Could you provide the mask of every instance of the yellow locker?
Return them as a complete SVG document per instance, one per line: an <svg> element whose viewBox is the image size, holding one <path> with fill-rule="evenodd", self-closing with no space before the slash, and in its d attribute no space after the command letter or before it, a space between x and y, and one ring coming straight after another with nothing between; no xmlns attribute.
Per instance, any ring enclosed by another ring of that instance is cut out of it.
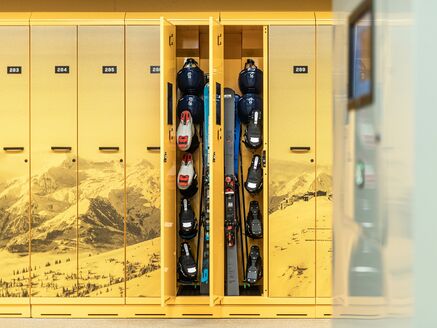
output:
<svg viewBox="0 0 437 328"><path fill-rule="evenodd" d="M316 198L316 278L316 294L318 302L330 302L329 298L332 297L332 252L333 248L332 241L332 212L333 208L332 187L333 141L332 81L332 38L333 30L332 26L326 25L318 25L316 29L317 31L317 75L316 144L316 189L319 193Z"/></svg>
<svg viewBox="0 0 437 328"><path fill-rule="evenodd" d="M161 196L161 250L162 254L161 261L161 301L163 305L172 301L176 295L176 264L178 251L176 247L177 226L176 217L176 169L177 165L176 160L176 111L175 107L176 101L176 27L163 18L160 19L160 65L161 69L160 78L160 113L161 129L160 140L161 154L160 158Z"/></svg>
<svg viewBox="0 0 437 328"><path fill-rule="evenodd" d="M269 297L315 298L315 292L315 192L315 35L315 26L271 26L269 32L269 234Z"/></svg>
<svg viewBox="0 0 437 328"><path fill-rule="evenodd" d="M122 298L125 294L125 193L124 100L124 26L78 26L78 35L78 169L79 186L78 191L78 205L79 224L78 257L79 297L99 297Z"/></svg>
<svg viewBox="0 0 437 328"><path fill-rule="evenodd" d="M221 24L211 17L209 27L210 31L209 54L210 52L209 107L209 136L210 150L209 154L210 172L210 264L210 305L219 304L224 295L225 261L225 257L224 252L225 248L224 237L224 141L223 137L224 131L224 119L223 114L224 104L223 100L224 78L224 30Z"/></svg>
<svg viewBox="0 0 437 328"><path fill-rule="evenodd" d="M160 297L160 292L160 198L160 120L159 95L160 35L159 26L126 26L126 194L126 294L127 298L142 297Z"/></svg>
<svg viewBox="0 0 437 328"><path fill-rule="evenodd" d="M78 292L77 261L77 64L77 28L73 26L31 26L31 61L32 65L31 78L31 108L32 118L31 141L32 145L31 192L32 238L31 242L32 282L32 297L76 297Z"/></svg>
<svg viewBox="0 0 437 328"><path fill-rule="evenodd" d="M29 266L29 229L30 225L29 208L29 55L29 27L24 26L1 26L0 31L0 41L2 48L0 55L0 121L2 125L0 132L0 221L1 228L0 239L1 264L0 271L0 303L19 304L28 304L30 295L29 286L30 271Z"/></svg>

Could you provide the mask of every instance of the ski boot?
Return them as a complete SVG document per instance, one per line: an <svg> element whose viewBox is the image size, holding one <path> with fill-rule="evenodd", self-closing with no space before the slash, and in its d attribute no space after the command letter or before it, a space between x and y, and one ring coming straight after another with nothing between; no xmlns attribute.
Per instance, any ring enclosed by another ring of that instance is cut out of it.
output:
<svg viewBox="0 0 437 328"><path fill-rule="evenodd" d="M178 262L178 269L181 280L189 282L194 282L197 278L197 266L192 254L189 244L186 242L181 243L181 253Z"/></svg>
<svg viewBox="0 0 437 328"><path fill-rule="evenodd" d="M179 215L179 234L182 239L189 240L193 238L197 235L197 221L194 212L188 199L184 198L181 202L180 210Z"/></svg>
<svg viewBox="0 0 437 328"><path fill-rule="evenodd" d="M260 251L258 246L253 245L250 250L249 257L248 255L247 270L246 275L248 284L255 284L258 280L262 278L263 273L262 264L262 260L260 255Z"/></svg>
<svg viewBox="0 0 437 328"><path fill-rule="evenodd" d="M248 236L254 239L259 239L263 237L263 233L262 218L260 210L258 201L251 201L248 215L246 223L246 232Z"/></svg>
<svg viewBox="0 0 437 328"><path fill-rule="evenodd" d="M261 157L258 155L254 155L252 159L251 165L248 170L247 180L246 181L244 185L246 189L249 193L254 194L258 193L262 188L263 184L263 172L262 168Z"/></svg>
<svg viewBox="0 0 437 328"><path fill-rule="evenodd" d="M259 148L262 144L262 115L260 110L253 110L250 116L250 120L248 124L245 132L244 143L246 147L251 149L255 149Z"/></svg>
<svg viewBox="0 0 437 328"><path fill-rule="evenodd" d="M180 118L180 122L177 131L177 142L178 148L182 151L193 152L197 149L199 145L199 141L196 130L195 126L194 126L191 113L187 110L181 112Z"/></svg>
<svg viewBox="0 0 437 328"><path fill-rule="evenodd" d="M192 154L188 153L183 156L183 157L180 169L178 174L177 181L177 185L182 195L186 198L190 198L195 195L198 189L197 182L197 175L195 172L194 168Z"/></svg>

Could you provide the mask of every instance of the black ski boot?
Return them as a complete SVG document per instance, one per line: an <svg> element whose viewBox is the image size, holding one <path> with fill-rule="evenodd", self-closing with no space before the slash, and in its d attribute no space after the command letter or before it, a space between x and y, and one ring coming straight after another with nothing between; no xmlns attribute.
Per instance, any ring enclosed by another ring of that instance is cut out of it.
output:
<svg viewBox="0 0 437 328"><path fill-rule="evenodd" d="M247 268L247 272L246 276L247 278L247 282L251 284L255 284L259 279L261 279L263 274L262 270L262 260L260 255L260 251L258 246L253 245L250 250L249 256L248 257Z"/></svg>
<svg viewBox="0 0 437 328"><path fill-rule="evenodd" d="M262 144L262 115L260 110L253 110L250 116L250 120L246 128L244 142L247 148L255 149L259 148Z"/></svg>
<svg viewBox="0 0 437 328"><path fill-rule="evenodd" d="M181 253L178 262L178 268L180 276L180 280L188 282L192 282L196 281L197 277L197 266L191 252L190 245L186 242L181 243Z"/></svg>
<svg viewBox="0 0 437 328"><path fill-rule="evenodd" d="M179 234L182 239L189 240L193 238L197 235L197 221L189 200L184 197L181 202L179 216Z"/></svg>
<svg viewBox="0 0 437 328"><path fill-rule="evenodd" d="M258 201L251 201L248 215L246 223L246 232L248 236L254 239L259 239L263 237L263 232L262 219L261 212L260 210Z"/></svg>
<svg viewBox="0 0 437 328"><path fill-rule="evenodd" d="M251 165L248 170L247 180L246 181L244 185L247 191L252 194L255 194L262 190L263 182L263 172L262 168L261 157L258 155L254 155L252 159Z"/></svg>

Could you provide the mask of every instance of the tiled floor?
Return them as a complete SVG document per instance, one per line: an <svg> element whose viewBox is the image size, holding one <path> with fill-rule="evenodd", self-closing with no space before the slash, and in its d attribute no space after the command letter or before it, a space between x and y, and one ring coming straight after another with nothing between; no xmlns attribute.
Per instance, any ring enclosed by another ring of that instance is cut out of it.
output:
<svg viewBox="0 0 437 328"><path fill-rule="evenodd" d="M203 327L212 328L220 327L221 328L235 328L239 327L252 328L331 328L330 320L319 320L301 319L297 320L285 319L276 319L272 320L266 319L249 319L245 320L233 319L205 319L201 320L197 319L145 319L143 320L137 319L41 319L0 319L0 327L3 328L94 328L141 328L149 327L156 328L193 328L191 327L199 328Z"/></svg>

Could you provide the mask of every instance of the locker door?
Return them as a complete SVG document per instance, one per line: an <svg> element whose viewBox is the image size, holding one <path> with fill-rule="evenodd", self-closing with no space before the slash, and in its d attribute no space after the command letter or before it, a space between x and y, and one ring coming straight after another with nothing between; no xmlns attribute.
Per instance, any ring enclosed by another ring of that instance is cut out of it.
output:
<svg viewBox="0 0 437 328"><path fill-rule="evenodd" d="M318 194L316 198L316 239L317 243L316 260L316 273L317 281L316 294L317 298L328 298L332 296L332 224L333 206L332 197L333 131L332 92L332 34L333 30L332 26L317 26L317 108L316 112L317 124L316 138L317 146L316 162L317 176L316 183Z"/></svg>
<svg viewBox="0 0 437 328"><path fill-rule="evenodd" d="M159 65L159 51L160 39L159 26L126 26L126 191L127 200L126 261L127 269L126 274L127 284L126 297L159 297L160 292L160 149L159 71L152 69Z"/></svg>
<svg viewBox="0 0 437 328"><path fill-rule="evenodd" d="M78 31L78 127L79 211L79 243L78 247L79 257L78 269L79 279L79 297L125 297L125 192L124 151L124 26L79 26Z"/></svg>
<svg viewBox="0 0 437 328"><path fill-rule="evenodd" d="M32 153L31 183L32 251L31 257L33 274L32 297L77 297L77 149L77 28L73 26L31 26L31 60L32 64L31 81L31 95L32 127L31 131Z"/></svg>
<svg viewBox="0 0 437 328"><path fill-rule="evenodd" d="M315 137L315 26L271 26L269 33L269 148L269 294L272 297L315 297ZM307 74L294 72L295 66L308 66Z"/></svg>
<svg viewBox="0 0 437 328"><path fill-rule="evenodd" d="M2 125L0 131L0 236L1 265L0 270L0 298L29 298L29 216L29 74L29 28L25 26L2 26L0 30L0 43L2 47L0 54L0 121ZM7 302L23 303L20 300Z"/></svg>
<svg viewBox="0 0 437 328"><path fill-rule="evenodd" d="M176 237L177 233L176 210L176 143L175 139L176 131L176 112L175 108L176 100L176 27L170 23L161 17L160 28L160 64L161 68L160 85L160 107L161 137L160 141L161 149L161 222L162 220L161 229L161 294L162 306L176 296L176 264L177 260Z"/></svg>
<svg viewBox="0 0 437 328"><path fill-rule="evenodd" d="M210 41L209 45L210 61L210 92L209 103L210 113L209 122L210 150L209 154L210 172L210 253L211 260L210 265L210 305L218 304L224 295L224 280L225 276L224 261L224 151L223 128L223 107L224 69L223 65L224 61L224 44L223 39L224 33L223 26L216 21L211 16L209 25L210 33Z"/></svg>

